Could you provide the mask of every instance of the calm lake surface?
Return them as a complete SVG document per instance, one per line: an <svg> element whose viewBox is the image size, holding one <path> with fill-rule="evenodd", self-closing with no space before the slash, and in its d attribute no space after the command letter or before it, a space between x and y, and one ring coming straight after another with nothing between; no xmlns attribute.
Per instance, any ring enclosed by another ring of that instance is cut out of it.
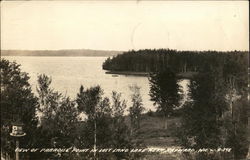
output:
<svg viewBox="0 0 250 160"><path fill-rule="evenodd" d="M156 107L154 106L152 101L150 101L149 90L149 82L147 77L138 76L134 76L118 75L117 77L113 77L112 74L105 74L105 70L102 70L102 64L107 57L40 57L18 56L6 56L2 57L11 61L15 61L19 64L21 64L22 71L29 73L30 79L29 81L32 86L33 93L36 93L37 79L38 74L45 74L52 77L52 82L51 86L55 90L60 92L71 97L71 99L74 99L79 91L80 85L82 85L86 88L97 85L100 85L104 92L104 96L111 97L112 91L116 91L122 93L122 99L126 99L128 107L131 104L130 99L132 93L129 88L129 86L136 84L141 88L140 92L142 97L144 107L148 110L155 110ZM184 99L187 97L187 86L190 80L184 79L179 81L179 85L181 85L183 90L185 94Z"/></svg>

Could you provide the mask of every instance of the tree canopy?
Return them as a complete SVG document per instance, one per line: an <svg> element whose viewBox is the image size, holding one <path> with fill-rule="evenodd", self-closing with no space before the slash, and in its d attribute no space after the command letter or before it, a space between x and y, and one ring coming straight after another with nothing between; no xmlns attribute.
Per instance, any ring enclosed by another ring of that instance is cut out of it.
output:
<svg viewBox="0 0 250 160"><path fill-rule="evenodd" d="M20 140L23 146L30 147L32 148L36 142L35 135L36 128L38 120L36 116L36 109L39 107L38 100L32 92L31 87L28 81L29 77L27 73L21 71L20 67L21 66L14 62L10 62L2 58L0 62L1 80L1 102L0 100L1 108L1 149L5 153L9 154L12 157L14 153L15 144L14 141L14 137L11 137L10 135L12 124L16 122L20 122L24 124L24 131L28 134Z"/></svg>

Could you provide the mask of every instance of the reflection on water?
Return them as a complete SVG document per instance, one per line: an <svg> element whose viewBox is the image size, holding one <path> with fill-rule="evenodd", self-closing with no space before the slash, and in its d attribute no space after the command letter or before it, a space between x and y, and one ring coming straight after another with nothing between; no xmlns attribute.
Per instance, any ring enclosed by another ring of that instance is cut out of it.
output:
<svg viewBox="0 0 250 160"><path fill-rule="evenodd" d="M80 85L83 85L85 88L97 85L100 85L104 91L104 95L110 97L112 91L116 91L122 93L122 98L126 100L128 105L130 105L130 99L131 91L129 90L129 86L135 84L141 87L141 93L144 107L148 110L148 109L155 110L155 108L150 100L149 93L149 83L147 77L137 76L126 76L124 75L112 76L112 74L105 74L105 70L102 70L102 64L107 57L30 57L26 56L22 57L17 56L9 57L3 57L11 61L15 61L20 64L22 71L29 73L30 79L30 83L32 86L32 90L36 93L37 79L38 74L45 74L52 77L52 87L56 90L65 94L71 97L71 98L75 98L79 91ZM178 83L182 86L184 93L188 93L187 92L187 86L190 81L185 79ZM185 94L184 98L186 98L186 94Z"/></svg>

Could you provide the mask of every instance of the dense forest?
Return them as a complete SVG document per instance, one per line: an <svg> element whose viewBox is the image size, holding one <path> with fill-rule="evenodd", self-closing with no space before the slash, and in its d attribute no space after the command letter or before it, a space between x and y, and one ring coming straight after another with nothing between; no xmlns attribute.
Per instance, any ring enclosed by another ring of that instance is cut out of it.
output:
<svg viewBox="0 0 250 160"><path fill-rule="evenodd" d="M238 51L223 52L211 51L180 51L168 49L144 49L146 50L131 51L125 52L122 54L117 55L112 58L108 58L103 64L103 69L107 70L116 71L123 71L146 72L154 72L159 71L165 68L171 68L175 72L197 72L207 70L210 68L224 67L226 69L229 67L233 67L233 70L240 70L239 68L245 67L245 71L247 71L248 57L248 52Z"/></svg>

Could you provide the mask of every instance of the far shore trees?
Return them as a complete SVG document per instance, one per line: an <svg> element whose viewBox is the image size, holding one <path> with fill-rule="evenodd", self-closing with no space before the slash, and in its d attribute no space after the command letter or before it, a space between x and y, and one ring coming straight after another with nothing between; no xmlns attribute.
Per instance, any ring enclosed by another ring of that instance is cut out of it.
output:
<svg viewBox="0 0 250 160"><path fill-rule="evenodd" d="M154 105L157 105L157 111L163 114L165 121L165 123L164 128L167 129L167 118L170 117L174 110L174 108L178 107L181 97L181 91L179 86L177 83L177 79L175 73L169 68L168 68L156 73L151 73L149 78L150 86L150 94L149 92L152 101L154 101Z"/></svg>
<svg viewBox="0 0 250 160"><path fill-rule="evenodd" d="M184 72L199 72L208 67L213 67L218 64L222 64L226 63L230 59L240 62L239 64L244 64L241 62L248 59L248 51L224 51L226 52L218 51L181 51L169 49L142 49L135 51L136 50L127 51L112 57L113 58L107 58L103 65L103 69L111 71L119 71L142 72L156 72L168 67L172 69L176 74Z"/></svg>

